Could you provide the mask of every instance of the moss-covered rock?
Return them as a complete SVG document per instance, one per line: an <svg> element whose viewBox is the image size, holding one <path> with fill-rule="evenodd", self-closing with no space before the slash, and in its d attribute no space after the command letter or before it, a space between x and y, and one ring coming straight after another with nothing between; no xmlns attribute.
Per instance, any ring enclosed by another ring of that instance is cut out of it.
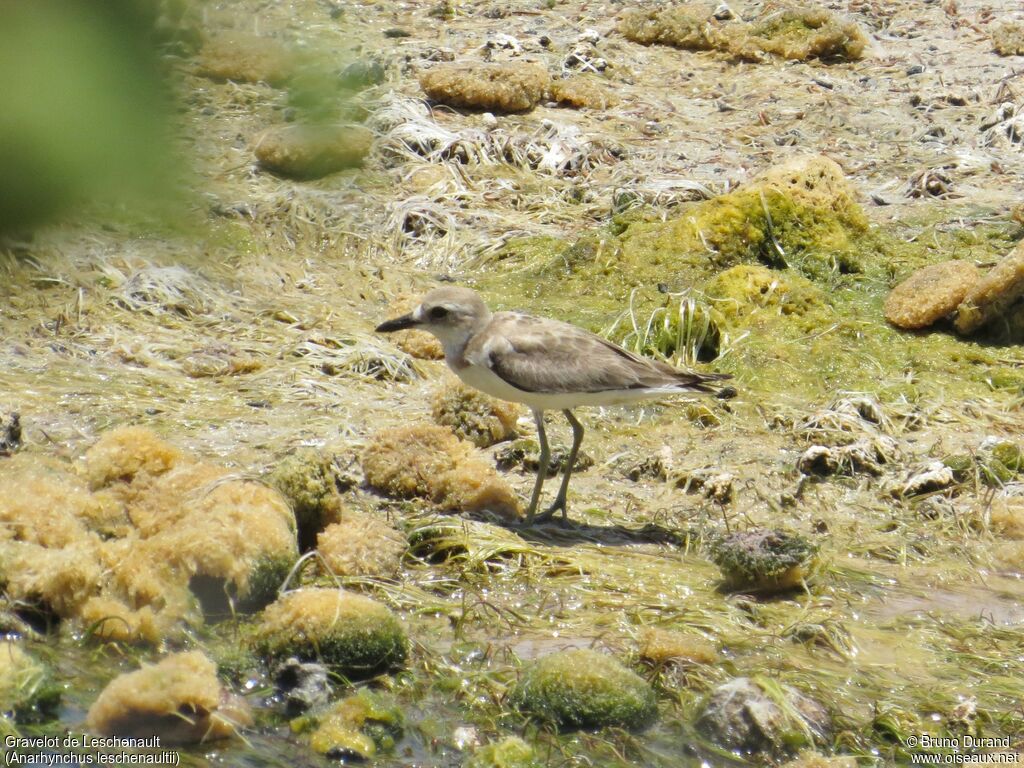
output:
<svg viewBox="0 0 1024 768"><path fill-rule="evenodd" d="M726 535L714 542L711 547L712 560L722 569L725 588L732 590L748 590L762 592L775 592L794 588L804 584L811 571L818 547L800 535L779 531L755 529Z"/></svg>
<svg viewBox="0 0 1024 768"><path fill-rule="evenodd" d="M141 669L120 675L109 683L89 709L86 722L89 729L100 734L124 737L140 737L158 735L165 744L190 743L226 738L236 734L238 728L252 724L251 715L244 700L228 695L217 678L215 664L200 651L171 654L155 665L143 665Z"/></svg>
<svg viewBox="0 0 1024 768"><path fill-rule="evenodd" d="M432 403L432 416L438 424L449 428L460 438L469 441L481 449L499 442L514 438L517 434L516 425L520 412L519 405L491 397L459 382L454 382L441 387L434 395Z"/></svg>
<svg viewBox="0 0 1024 768"><path fill-rule="evenodd" d="M511 736L500 741L480 747L475 751L467 764L467 768L537 768L541 765L532 746L519 737Z"/></svg>
<svg viewBox="0 0 1024 768"><path fill-rule="evenodd" d="M405 632L395 615L385 606L367 597L342 590L315 588L286 593L265 609L258 628L255 642L258 651L274 659L294 656L302 660L322 661L338 673L350 678L363 678L401 666L407 656L408 644Z"/></svg>
<svg viewBox="0 0 1024 768"><path fill-rule="evenodd" d="M830 10L820 7L774 3L767 5L762 16L750 26L746 38L732 44L737 52L751 52L751 48L789 59L856 60L862 58L868 45L868 38L856 23L842 18Z"/></svg>
<svg viewBox="0 0 1024 768"><path fill-rule="evenodd" d="M906 329L916 329L926 327L951 314L961 303L980 278L980 273L973 263L962 260L953 260L931 265L919 269L895 287L887 296L884 307L886 319L895 326Z"/></svg>
<svg viewBox="0 0 1024 768"><path fill-rule="evenodd" d="M508 484L498 476L493 467L481 458L470 443L458 439L451 430L437 425L414 424L408 426L382 430L371 437L362 454L362 464L366 482L372 487L398 498L427 498L446 509L472 512L485 510L508 516L518 515L518 499Z"/></svg>
<svg viewBox="0 0 1024 768"><path fill-rule="evenodd" d="M369 130L361 126L337 125L289 125L274 127L266 130L257 139L254 152L261 166L279 175L300 179L315 179L348 168L360 167L372 147L373 135Z"/></svg>
<svg viewBox="0 0 1024 768"><path fill-rule="evenodd" d="M563 728L600 728L610 726L637 729L648 725L657 715L656 697L650 685L611 656L591 650L576 649L555 653L537 660L526 666L510 697L511 704L520 711L552 722Z"/></svg>
<svg viewBox="0 0 1024 768"><path fill-rule="evenodd" d="M199 57L198 66L200 74L215 80L229 80L237 82L263 82L276 86L284 85L294 74L298 63L296 57L275 39L237 33L212 36L204 45Z"/></svg>
<svg viewBox="0 0 1024 768"><path fill-rule="evenodd" d="M368 515L347 513L342 520L327 527L317 537L317 549L329 569L335 574L341 576L360 576L391 577L397 574L408 545L405 536L391 525Z"/></svg>
<svg viewBox="0 0 1024 768"><path fill-rule="evenodd" d="M300 547L304 552L312 547L318 533L331 524L340 520L343 505L339 490L339 475L333 459L322 451L312 448L300 448L279 462L266 477L266 481L283 495L291 507L297 524Z"/></svg>
<svg viewBox="0 0 1024 768"><path fill-rule="evenodd" d="M56 716L63 689L56 682L47 666L23 649L20 644L12 641L0 641L0 718L9 718L19 723L32 723L46 721Z"/></svg>
<svg viewBox="0 0 1024 768"><path fill-rule="evenodd" d="M423 90L429 98L450 106L501 112L519 112L532 109L542 99L548 88L550 80L546 70L537 64L517 62L500 64L449 64L436 66L420 75L419 81Z"/></svg>
<svg viewBox="0 0 1024 768"><path fill-rule="evenodd" d="M1012 21L1008 21L993 26L990 32L994 50L999 54L1005 56L1024 55L1024 23Z"/></svg>

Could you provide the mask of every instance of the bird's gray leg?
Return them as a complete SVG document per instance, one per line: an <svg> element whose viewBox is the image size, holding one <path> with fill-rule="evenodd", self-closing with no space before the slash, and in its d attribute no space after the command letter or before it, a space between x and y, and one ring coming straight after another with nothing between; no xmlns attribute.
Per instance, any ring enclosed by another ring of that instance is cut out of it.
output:
<svg viewBox="0 0 1024 768"><path fill-rule="evenodd" d="M584 435L584 428L569 409L564 409L563 413L571 425L573 433L573 442L567 460L559 491L553 504L540 516L540 520L545 520L551 517L558 510L562 510L563 520L567 522L567 491L569 482Z"/></svg>
<svg viewBox="0 0 1024 768"><path fill-rule="evenodd" d="M537 474L526 519L526 525L531 525L534 521L544 481L546 477L550 461L550 453L543 420L543 411L532 410L536 424L540 449Z"/></svg>

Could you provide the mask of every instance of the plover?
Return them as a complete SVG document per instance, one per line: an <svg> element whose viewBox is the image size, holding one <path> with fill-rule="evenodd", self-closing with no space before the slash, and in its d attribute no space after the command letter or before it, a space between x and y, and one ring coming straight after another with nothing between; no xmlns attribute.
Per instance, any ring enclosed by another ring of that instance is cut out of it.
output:
<svg viewBox="0 0 1024 768"><path fill-rule="evenodd" d="M572 412L573 407L618 405L685 392L716 393L708 383L730 378L729 374L708 374L679 370L663 362L638 356L593 333L561 321L515 312L491 312L477 293L463 287L444 287L428 292L414 311L380 324L375 330L385 333L414 328L430 331L443 345L447 366L465 383L489 395L529 406L535 419L540 447L539 465L525 524L550 518L557 510L567 519L567 491L571 475L585 430ZM560 409L572 427L573 441L558 494L550 507L538 517L537 509L551 458L543 420L544 410Z"/></svg>

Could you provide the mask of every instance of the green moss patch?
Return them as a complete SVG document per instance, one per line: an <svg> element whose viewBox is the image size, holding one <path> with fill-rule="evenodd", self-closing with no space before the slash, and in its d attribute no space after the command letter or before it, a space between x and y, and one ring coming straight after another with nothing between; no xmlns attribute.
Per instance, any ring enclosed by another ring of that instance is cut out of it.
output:
<svg viewBox="0 0 1024 768"><path fill-rule="evenodd" d="M640 728L650 723L657 714L656 698L650 685L615 659L605 654L581 649L555 653L535 661L526 667L519 682L513 691L510 700L515 708L567 728L598 728L610 726Z"/></svg>
<svg viewBox="0 0 1024 768"><path fill-rule="evenodd" d="M362 678L400 666L406 658L408 643L404 630L396 617L387 607L369 598L341 590L323 589L306 589L285 594L265 610L257 632L256 649L274 660L294 655L302 660L318 660L331 666L336 672L351 678Z"/></svg>

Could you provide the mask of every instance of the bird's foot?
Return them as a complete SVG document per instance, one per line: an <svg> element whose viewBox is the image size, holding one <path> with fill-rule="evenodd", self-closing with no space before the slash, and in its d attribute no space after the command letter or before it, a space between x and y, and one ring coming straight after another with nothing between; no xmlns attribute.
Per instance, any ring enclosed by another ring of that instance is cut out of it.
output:
<svg viewBox="0 0 1024 768"><path fill-rule="evenodd" d="M562 515L561 525L564 525L568 523L566 499L561 497L556 499L552 505L534 518L535 522L544 522L553 518L556 512L561 511Z"/></svg>

